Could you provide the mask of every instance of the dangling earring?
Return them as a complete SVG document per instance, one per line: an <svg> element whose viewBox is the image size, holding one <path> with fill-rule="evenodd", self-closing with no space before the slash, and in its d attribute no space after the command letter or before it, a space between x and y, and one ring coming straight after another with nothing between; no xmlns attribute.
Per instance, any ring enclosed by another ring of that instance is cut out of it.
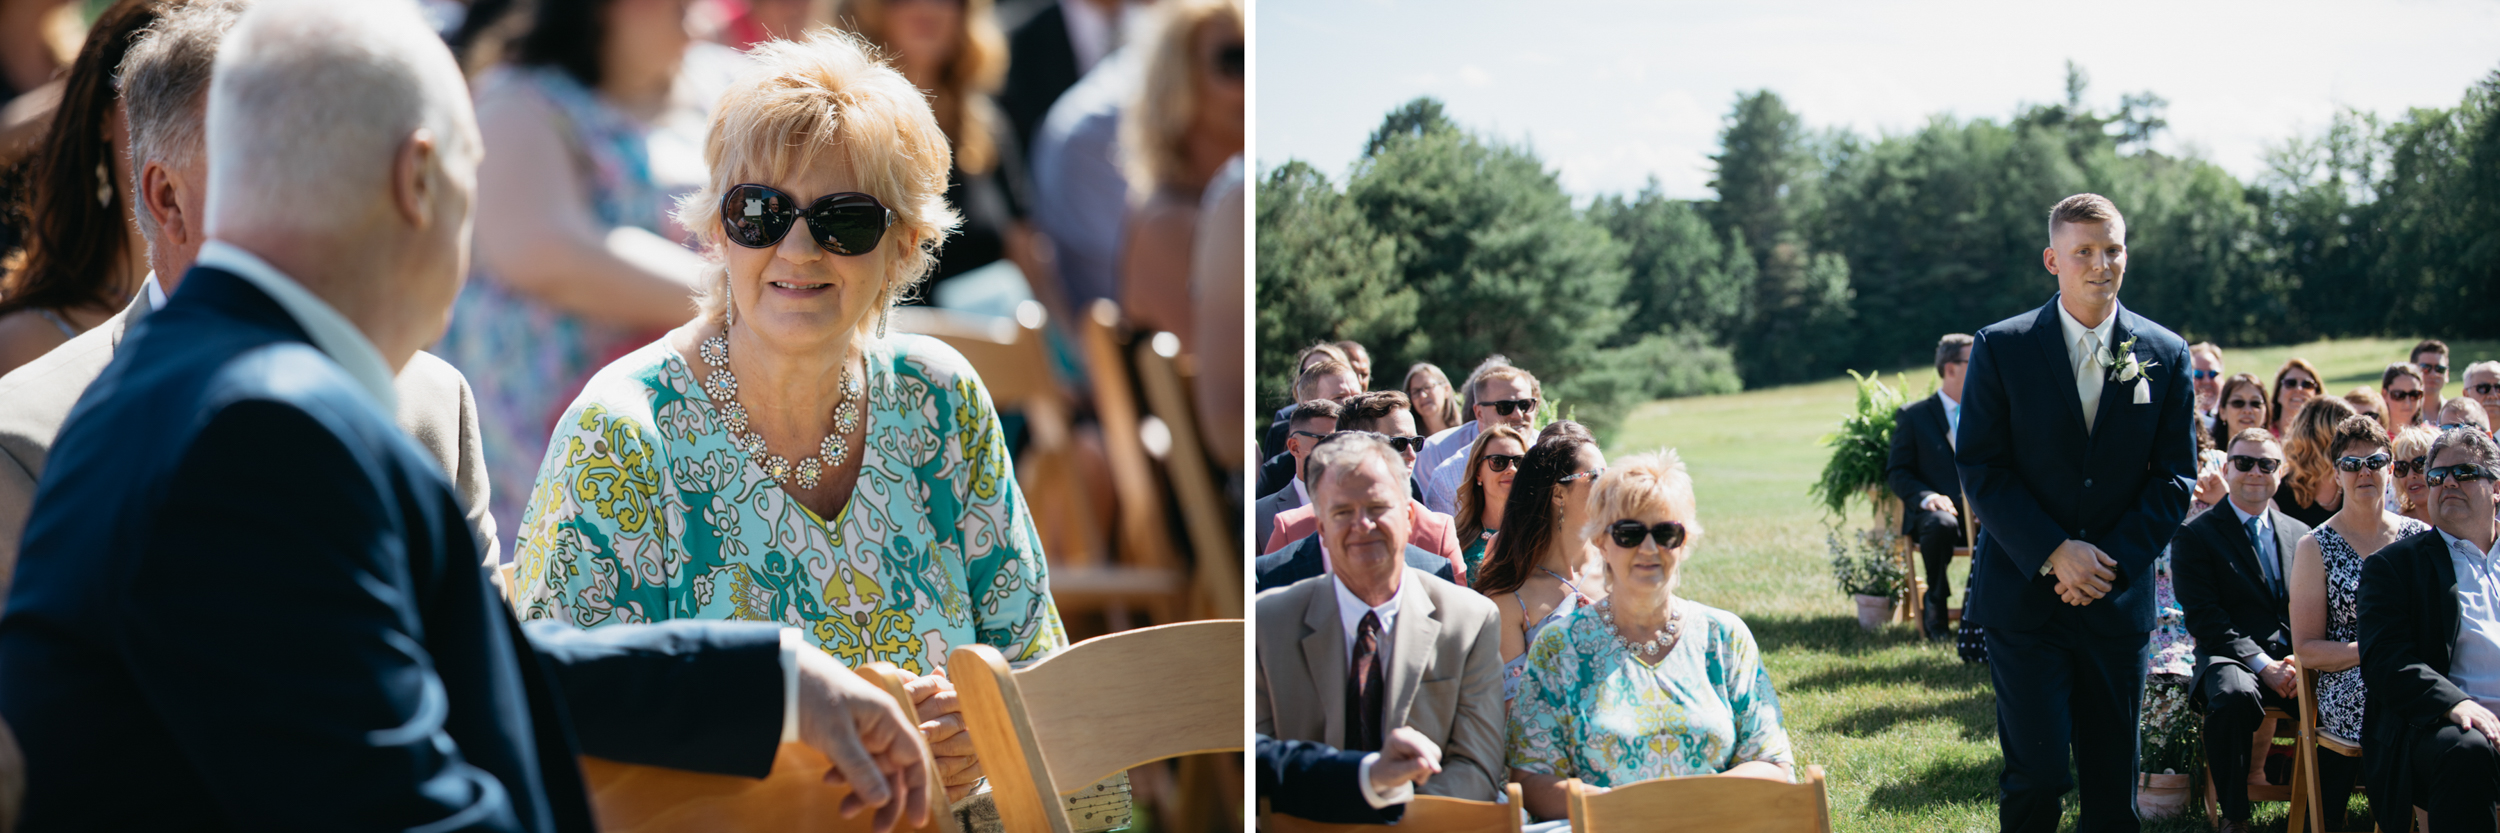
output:
<svg viewBox="0 0 2500 833"><path fill-rule="evenodd" d="M724 329L734 324L735 313L734 308L734 298L731 293L729 277L724 268L723 273L723 299L725 316Z"/></svg>
<svg viewBox="0 0 2500 833"><path fill-rule="evenodd" d="M112 197L115 190L113 186L110 166L107 160L99 159L96 169L97 185L96 196L101 206L109 208L112 204Z"/></svg>
<svg viewBox="0 0 2500 833"><path fill-rule="evenodd" d="M890 303L881 309L879 321L875 336L881 340L887 337L892 304Z"/></svg>

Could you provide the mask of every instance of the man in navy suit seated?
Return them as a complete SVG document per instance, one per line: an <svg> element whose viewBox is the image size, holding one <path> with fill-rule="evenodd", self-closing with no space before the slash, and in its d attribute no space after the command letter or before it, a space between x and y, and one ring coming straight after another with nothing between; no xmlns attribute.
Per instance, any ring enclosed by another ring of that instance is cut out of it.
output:
<svg viewBox="0 0 2500 833"><path fill-rule="evenodd" d="M1279 740L1260 733L1256 739L1256 796L1270 800L1271 811L1314 821L1342 824L1395 824L1415 795L1413 788L1440 770L1438 746L1414 728L1402 726L1390 730L1380 751L1341 750L1313 741Z"/></svg>
<svg viewBox="0 0 2500 833"><path fill-rule="evenodd" d="M1886 476L1888 485L1904 506L1901 533L1916 541L1929 586L1920 602L1925 635L1932 640L1951 636L1945 611L1951 595L1948 571L1955 547L1964 546L1961 514L1964 510L1959 473L1953 457L1954 432L1958 424L1972 336L1957 333L1944 336L1938 344L1935 364L1939 377L1939 390L1932 396L1903 405L1897 412Z"/></svg>
<svg viewBox="0 0 2500 833"><path fill-rule="evenodd" d="M24 829L368 829L593 831L577 756L587 753L622 761L749 776L766 775L781 742L799 740L822 750L880 829L926 817L936 787L914 729L891 698L771 623L687 622L581 631L546 622L519 627L480 566L479 543L442 468L393 422L394 373L443 330L465 272L480 139L462 74L407 0L351 4L282 0L252 7L222 46L207 95L207 244L167 305L138 326L70 413L38 489L0 636L0 712L21 736L29 777Z"/></svg>

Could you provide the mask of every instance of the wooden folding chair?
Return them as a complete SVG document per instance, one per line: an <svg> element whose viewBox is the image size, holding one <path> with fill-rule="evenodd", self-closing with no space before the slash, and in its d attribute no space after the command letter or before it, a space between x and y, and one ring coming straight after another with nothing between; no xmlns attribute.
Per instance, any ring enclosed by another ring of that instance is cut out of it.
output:
<svg viewBox="0 0 2500 833"><path fill-rule="evenodd" d="M1832 824L1824 772L1820 766L1807 766L1804 781L1793 784L1747 777L1721 775L1652 779L1600 792L1573 778L1565 783L1572 833L1610 833L1614 831L1742 833L1831 833Z"/></svg>
<svg viewBox="0 0 2500 833"><path fill-rule="evenodd" d="M1902 606L1909 611L1906 618L1920 633L1924 631L1923 599L1928 585L1919 558L1916 539L1908 535L1902 535L1902 559L1908 580L1905 584L1907 596ZM1969 559L1974 557L1977 524L1970 509L1967 494L1963 495L1961 519L1964 530L1964 544L1954 548L1951 559ZM1948 602L1946 612L1948 623L1959 620L1962 609Z"/></svg>
<svg viewBox="0 0 2500 833"><path fill-rule="evenodd" d="M1175 546L1165 509L1164 489L1143 439L1143 424L1126 352L1121 347L1122 318L1117 303L1097 298L1079 324L1079 336L1092 385L1095 410L1111 472L1118 513L1112 561L1097 567L1054 572L1052 591L1065 613L1070 604L1103 607L1113 630L1125 629L1129 604L1143 606L1157 624L1177 621L1186 577L1173 551Z"/></svg>
<svg viewBox="0 0 2500 833"><path fill-rule="evenodd" d="M1228 519L1216 481L1201 442L1200 423L1178 365L1179 338L1171 333L1159 332L1136 346L1136 365L1151 411L1169 427L1172 445L1167 457L1168 479L1179 502L1193 551L1192 572L1213 616L1235 619L1243 615L1240 558L1241 548L1232 531L1240 526L1238 515Z"/></svg>
<svg viewBox="0 0 2500 833"><path fill-rule="evenodd" d="M846 820L839 813L840 802L851 793L847 786L825 784L823 777L832 764L814 748L798 743L781 744L769 776L761 780L616 762L586 755L580 760L597 822L602 833L724 833L801 830L868 831L873 816L867 812ZM855 670L894 698L915 726L919 720L903 685L909 675L882 661ZM959 827L940 794L928 825L910 829L927 833L958 833ZM928 772L937 772L924 743L919 750Z"/></svg>
<svg viewBox="0 0 2500 833"><path fill-rule="evenodd" d="M1279 813L1263 811L1257 827L1265 833L1389 833L1393 831L1434 831L1438 833L1518 833L1522 828L1520 785L1506 784L1508 803L1419 795L1411 799L1396 825L1348 824L1317 822Z"/></svg>
<svg viewBox="0 0 2500 833"><path fill-rule="evenodd" d="M1014 671L993 647L978 643L953 649L948 672L957 687L966 726L990 783L1003 826L1010 833L1073 833L1074 826L1059 799L1120 771L1179 756L1244 750L1244 621L1235 619L1179 623L1115 633L1075 644L1027 668Z"/></svg>
<svg viewBox="0 0 2500 833"><path fill-rule="evenodd" d="M2308 833L2325 833L2325 818L2334 814L2328 813L2322 794L2321 779L2317 752L2322 748L2356 760L2362 755L2357 739L2347 739L2325 732L2317 720L2316 693L2317 671L2303 667L2299 672L2300 692L2298 708L2300 717L2300 744L2296 754L2296 783L2302 784L2305 790L2307 812L2306 825ZM2287 821L2286 830L2296 833L2302 829L2303 818L2295 816Z"/></svg>
<svg viewBox="0 0 2500 833"><path fill-rule="evenodd" d="M2314 782L2302 768L2295 765L2290 784L2249 785L2248 800L2253 804L2259 802L2289 802L2286 831L2298 831L2309 817L2311 804L2317 791ZM2264 709L2264 716L2276 720L2275 740L2292 739L2298 744L2305 737L2311 714L2304 692L2303 706L2300 710L2300 723L2293 726L2294 715L2272 707ZM2210 824L2220 826L2218 799L2211 762L2206 762L2204 798ZM2245 780L2247 773L2233 773L2231 777Z"/></svg>

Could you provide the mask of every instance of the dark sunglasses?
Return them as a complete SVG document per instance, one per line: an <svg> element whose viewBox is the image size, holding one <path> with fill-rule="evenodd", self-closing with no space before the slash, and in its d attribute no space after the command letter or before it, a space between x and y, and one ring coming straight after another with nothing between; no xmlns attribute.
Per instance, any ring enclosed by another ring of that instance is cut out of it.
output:
<svg viewBox="0 0 2500 833"><path fill-rule="evenodd" d="M1533 412L1537 406L1538 400L1534 397L1525 399L1490 401L1480 402L1478 406L1488 406L1494 408L1499 415L1508 416L1520 412Z"/></svg>
<svg viewBox="0 0 2500 833"><path fill-rule="evenodd" d="M1298 437L1306 437L1314 439L1325 439L1329 435L1303 430L1293 430L1290 435Z"/></svg>
<svg viewBox="0 0 2500 833"><path fill-rule="evenodd" d="M1672 550L1681 546L1687 537L1683 523L1672 521L1663 522L1653 526L1644 524L1637 520L1626 519L1615 522L1607 528L1611 538L1616 545L1628 549L1638 548L1644 538L1655 540L1661 549Z"/></svg>
<svg viewBox="0 0 2500 833"><path fill-rule="evenodd" d="M1246 78L1246 47L1242 44L1236 43L1224 46L1216 52L1214 63L1214 71L1225 78L1238 81Z"/></svg>
<svg viewBox="0 0 2500 833"><path fill-rule="evenodd" d="M2287 378L2280 381L2277 389L2287 389L2318 390L2320 386L2315 382L2307 379L2295 378Z"/></svg>
<svg viewBox="0 0 2500 833"><path fill-rule="evenodd" d="M2467 463L2429 469L2425 473L2427 484L2435 486L2451 480L2459 484L2491 478L2492 473L2474 464Z"/></svg>
<svg viewBox="0 0 2500 833"><path fill-rule="evenodd" d="M1511 455L1487 454L1482 459L1489 464L1492 471L1497 473L1506 471L1522 459L1524 455Z"/></svg>
<svg viewBox="0 0 2500 833"><path fill-rule="evenodd" d="M2266 403L2261 400L2248 400L2233 398L2225 401L2224 406L2231 408L2244 408L2257 409L2265 407Z"/></svg>
<svg viewBox="0 0 2500 833"><path fill-rule="evenodd" d="M2427 455L2405 460L2401 460L2393 462L2393 471L2396 476L2403 477L2422 472L2427 466Z"/></svg>
<svg viewBox="0 0 2500 833"><path fill-rule="evenodd" d="M2200 369L2189 369L2188 374L2192 380L2199 381L2217 378L2221 375L2219 371Z"/></svg>
<svg viewBox="0 0 2500 833"><path fill-rule="evenodd" d="M1420 452L1424 445L1426 438L1421 436L1407 435L1402 436L1392 435L1382 435L1383 439L1396 451L1403 453L1411 451Z"/></svg>
<svg viewBox="0 0 2500 833"><path fill-rule="evenodd" d="M2228 460L2239 472L2248 472L2253 467L2267 473L2274 473L2282 463L2281 459L2255 457L2244 455L2230 455Z"/></svg>
<svg viewBox="0 0 2500 833"><path fill-rule="evenodd" d="M747 248L766 248L778 244L802 217L806 220L811 238L822 248L836 255L855 256L867 254L876 248L886 230L895 222L895 213L870 194L847 192L825 195L802 209L792 196L771 187L754 184L740 184L729 189L723 196L721 211L723 229L729 240Z"/></svg>
<svg viewBox="0 0 2500 833"><path fill-rule="evenodd" d="M2407 391L2387 391L2384 396L2391 401L2407 401L2420 399L2425 395L2424 391L2418 389Z"/></svg>
<svg viewBox="0 0 2500 833"><path fill-rule="evenodd" d="M2418 368L2425 373L2445 374L2450 367L2446 364L2419 363Z"/></svg>
<svg viewBox="0 0 2500 833"><path fill-rule="evenodd" d="M2358 472L2365 468L2375 471L2385 467L2391 462L2391 455L2383 452L2366 457L2347 456L2336 459L2335 465L2338 470L2349 473Z"/></svg>
<svg viewBox="0 0 2500 833"><path fill-rule="evenodd" d="M2500 383L2479 383L2469 387L2471 392L2478 396L2490 395L2495 392L2500 392Z"/></svg>
<svg viewBox="0 0 2500 833"><path fill-rule="evenodd" d="M1560 477L1556 482L1560 485L1568 485L1578 480L1585 479L1593 479L1599 477L1606 471L1605 467L1599 467L1589 471L1577 473Z"/></svg>

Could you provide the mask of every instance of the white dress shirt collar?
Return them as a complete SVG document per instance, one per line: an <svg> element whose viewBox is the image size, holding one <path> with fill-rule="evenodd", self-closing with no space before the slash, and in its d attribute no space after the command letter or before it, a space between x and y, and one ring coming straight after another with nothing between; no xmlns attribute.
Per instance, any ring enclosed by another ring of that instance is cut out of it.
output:
<svg viewBox="0 0 2500 833"><path fill-rule="evenodd" d="M2118 313L2114 304L2110 314L2097 326L2086 327L2067 310L2061 299L2055 303L2064 337L2064 342L2070 351L2070 362L2079 370L2082 358L2071 353L2079 348L2078 343L2087 332L2095 335L2102 351L2106 352L2112 348L2111 336Z"/></svg>
<svg viewBox="0 0 2500 833"><path fill-rule="evenodd" d="M155 274L152 270L143 282L142 291L148 301L150 312L160 311L168 300L158 281Z"/></svg>
<svg viewBox="0 0 2500 833"><path fill-rule="evenodd" d="M1340 578L1331 574L1331 583L1337 599L1345 655L1350 663L1360 622L1366 612L1378 615L1382 637L1378 648L1384 668L1388 665L1392 640L1390 638L1407 586L1411 581L1401 558L1399 573L1399 589L1387 600L1376 607L1367 604L1349 590Z"/></svg>
<svg viewBox="0 0 2500 833"><path fill-rule="evenodd" d="M2230 506L2239 519L2244 528L2251 518L2259 519L2261 529L2271 529L2271 524L2266 514L2262 512L2254 514L2242 510L2235 501L2231 501L2226 497L2224 502Z"/></svg>
<svg viewBox="0 0 2500 833"><path fill-rule="evenodd" d="M2452 554L2471 555L2482 561L2487 566L2500 566L2491 564L2494 559L2500 559L2500 537L2496 537L2493 547L2486 551L2478 551L2471 542L2450 534L2444 530L2438 530Z"/></svg>
<svg viewBox="0 0 2500 833"><path fill-rule="evenodd" d="M353 323L326 302L260 258L223 241L211 240L201 250L195 263L233 273L271 297L303 329L314 346L325 353L363 387L385 415L397 413L393 374L374 345Z"/></svg>
<svg viewBox="0 0 2500 833"><path fill-rule="evenodd" d="M1291 486L1294 490L1299 501L1299 505L1306 506L1311 505L1310 497L1306 487L1303 482L1302 478L1298 473L1291 481Z"/></svg>

